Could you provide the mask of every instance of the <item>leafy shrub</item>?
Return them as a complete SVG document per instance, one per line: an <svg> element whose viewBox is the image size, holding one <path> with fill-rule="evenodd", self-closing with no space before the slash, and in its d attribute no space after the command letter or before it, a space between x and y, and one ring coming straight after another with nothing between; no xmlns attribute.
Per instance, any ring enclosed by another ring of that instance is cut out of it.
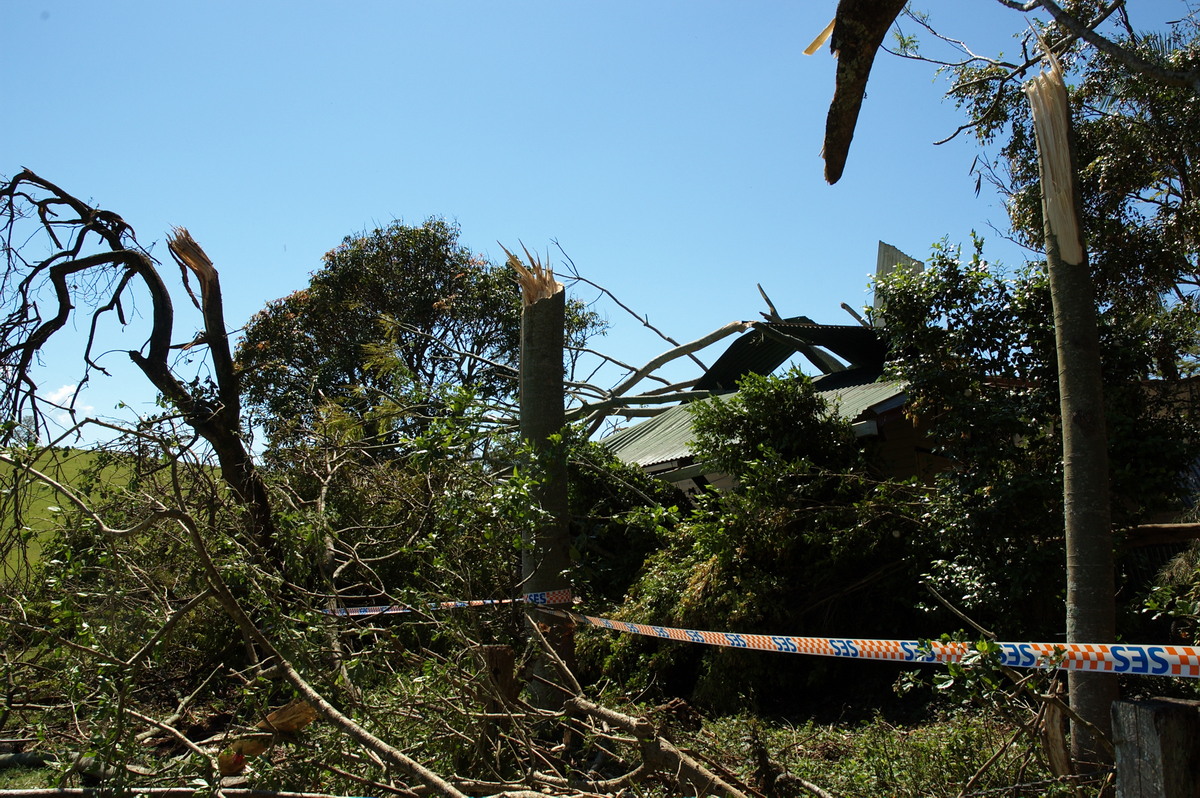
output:
<svg viewBox="0 0 1200 798"><path fill-rule="evenodd" d="M838 637L895 637L897 628L915 630L916 577L924 544L909 509L918 505L914 486L881 482L874 477L848 426L826 407L807 378L795 373L782 377L752 376L742 381L738 395L696 407L697 457L723 465L737 480L737 488L727 493L708 492L687 517L662 511L657 518L662 549L651 556L618 617L624 620L708 630ZM879 692L896 677L889 668L870 662L858 673L857 663L661 642L623 635L584 645L589 655L605 657L607 672L629 685L657 680L669 691L688 694L710 707L726 710L755 705L759 697L769 697L772 708L814 708L829 686L838 681L841 700L852 700L856 686Z"/></svg>

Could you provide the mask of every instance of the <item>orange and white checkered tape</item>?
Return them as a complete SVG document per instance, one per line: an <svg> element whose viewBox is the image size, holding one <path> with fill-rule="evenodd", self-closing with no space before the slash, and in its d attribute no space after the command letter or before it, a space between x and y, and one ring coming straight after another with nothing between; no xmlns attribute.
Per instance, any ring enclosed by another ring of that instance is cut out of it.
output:
<svg viewBox="0 0 1200 798"><path fill-rule="evenodd" d="M559 610L549 610L573 619L576 623L623 632L673 640L719 646L796 654L905 662L938 663L960 662L975 651L975 645L965 642L801 637L706 631L631 623ZM1200 648L1179 646L1103 644L1007 643L997 643L1001 663L1011 667L1073 670L1200 678Z"/></svg>

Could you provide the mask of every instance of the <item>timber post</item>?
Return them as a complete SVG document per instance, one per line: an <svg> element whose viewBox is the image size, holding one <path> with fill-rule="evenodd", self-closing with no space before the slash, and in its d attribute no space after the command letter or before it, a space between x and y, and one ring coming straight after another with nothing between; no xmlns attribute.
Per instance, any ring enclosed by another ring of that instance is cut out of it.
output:
<svg viewBox="0 0 1200 798"><path fill-rule="evenodd" d="M1200 701L1168 698L1156 698L1147 700L1119 700L1113 703L1112 716L1116 761L1116 798L1200 798L1200 732Z"/></svg>

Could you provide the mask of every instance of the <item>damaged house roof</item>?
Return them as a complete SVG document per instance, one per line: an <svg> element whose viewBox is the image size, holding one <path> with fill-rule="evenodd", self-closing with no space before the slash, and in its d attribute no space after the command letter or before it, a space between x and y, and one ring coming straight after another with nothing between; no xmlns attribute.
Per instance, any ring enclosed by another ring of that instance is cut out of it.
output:
<svg viewBox="0 0 1200 798"><path fill-rule="evenodd" d="M645 421L622 430L604 439L601 443L622 461L645 468L687 460L693 454L689 446L694 439L690 406L686 404L675 406ZM813 382L820 395L836 408L840 416L851 423L868 420L871 416L881 414L902 405L906 399L904 383L896 381L873 382L827 389L821 388L825 379L819 378ZM867 434L872 431L867 426L859 429ZM720 401L718 397L704 401Z"/></svg>
<svg viewBox="0 0 1200 798"><path fill-rule="evenodd" d="M737 338L694 385L694 391L710 391L717 396L703 401L719 401L719 395L735 392L738 380L748 374L770 374L798 353L805 357L823 372L813 380L819 394L835 407L841 417L852 423L864 422L855 429L860 434L873 434L873 417L903 405L906 398L903 382L879 380L888 351L874 328L858 325L819 325L804 316L756 323L753 330ZM652 471L666 471L691 463L694 434L688 404L674 406L643 422L620 431L600 442L619 459Z"/></svg>

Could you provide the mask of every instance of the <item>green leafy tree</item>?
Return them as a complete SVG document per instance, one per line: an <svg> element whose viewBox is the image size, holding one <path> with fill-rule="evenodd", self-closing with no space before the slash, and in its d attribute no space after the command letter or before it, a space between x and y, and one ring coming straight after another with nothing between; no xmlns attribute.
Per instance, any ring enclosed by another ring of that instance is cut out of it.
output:
<svg viewBox="0 0 1200 798"><path fill-rule="evenodd" d="M1025 41L1038 54L1018 64L970 56L952 67L952 94L969 109L970 123L984 143L1009 134L991 174L1006 195L1015 237L1034 248L1044 248L1057 332L1062 447L1065 550L1067 565L1066 625L1068 642L1113 641L1116 634L1111 502L1109 498L1104 386L1115 375L1101 372L1095 309L1114 311L1138 328L1163 329L1178 308L1194 316L1196 303L1195 168L1195 102L1200 83L1195 10L1185 2L1170 34L1137 32L1123 3L1086 0L1061 6L1048 0L1035 4L1052 17ZM1091 674L1071 674L1072 704L1095 728L1108 729L1110 703L1116 696L1116 680ZM1157 376L1177 378L1196 350L1160 345L1155 353ZM1102 761L1107 758L1087 727L1073 724L1072 749L1077 760ZM1020 85L1031 67L1041 68L1043 53L1051 72ZM1077 86L1068 96L1060 63Z"/></svg>
<svg viewBox="0 0 1200 798"><path fill-rule="evenodd" d="M312 276L308 287L271 302L250 320L236 354L247 405L272 442L294 441L295 431L310 428L321 400L335 400L361 417L390 395L414 397L413 387L433 400L439 390L450 387L468 388L484 401L502 401L515 394L519 325L519 296L511 276L460 244L458 227L432 217L417 227L396 223L347 238L325 256L323 267ZM576 343L599 328L599 318L574 305L569 316L569 332ZM423 417L440 411L420 401L406 417L410 429L421 429ZM387 429L367 430L368 436L385 434Z"/></svg>
<svg viewBox="0 0 1200 798"><path fill-rule="evenodd" d="M929 498L928 523L939 532L943 554L934 565L934 575L981 621L1015 634L1054 635L1061 631L1062 505L1061 439L1054 334L1047 277L1034 263L1009 274L983 260L981 241L968 259L944 244L935 248L923 272L896 273L875 287L885 302L880 315L893 352L892 372L908 382L909 410L952 466L938 476ZM1137 336L1139 316L1129 306L1109 304L1098 317L1104 370L1114 527L1126 529L1185 502L1188 489L1183 477L1194 457L1194 429L1172 406L1173 397L1163 381L1148 381L1156 373L1157 353ZM1162 329L1171 347L1185 351L1196 339L1196 327L1176 320ZM1188 306L1176 306L1166 317L1189 315Z"/></svg>
<svg viewBox="0 0 1200 798"><path fill-rule="evenodd" d="M362 412L409 380L431 390L451 382L495 395L509 391L507 375L517 344L516 293L501 274L458 243L458 229L439 219L430 219L416 228L398 223L348 238L325 256L324 267L313 275L308 287L271 302L250 320L236 354L247 402L272 438L297 425L309 426L322 399L345 401ZM371 368L371 352L388 340L404 370ZM382 322L385 317L393 321L389 331Z"/></svg>
<svg viewBox="0 0 1200 798"><path fill-rule="evenodd" d="M1195 372L1194 349L1177 349L1172 331L1181 313L1194 312L1200 281L1200 197L1200 137L1191 132L1200 129L1200 107L1195 86L1165 81L1160 72L1200 74L1200 22L1181 5L1180 19L1169 32L1138 33L1128 18L1108 37L1123 52L1159 70L1132 70L1128 57L1077 45L1062 53L1074 119L1077 180L1088 259L1100 306L1123 304L1157 361L1156 375L1168 377ZM1028 105L1016 79L1025 73L1008 63L973 61L953 68L950 93L963 108L981 144L999 149L986 163L986 173L1005 198L1016 241L1037 251L1043 248L1043 220L1036 143ZM1051 41L1060 41L1070 33L1052 25L1043 34Z"/></svg>

